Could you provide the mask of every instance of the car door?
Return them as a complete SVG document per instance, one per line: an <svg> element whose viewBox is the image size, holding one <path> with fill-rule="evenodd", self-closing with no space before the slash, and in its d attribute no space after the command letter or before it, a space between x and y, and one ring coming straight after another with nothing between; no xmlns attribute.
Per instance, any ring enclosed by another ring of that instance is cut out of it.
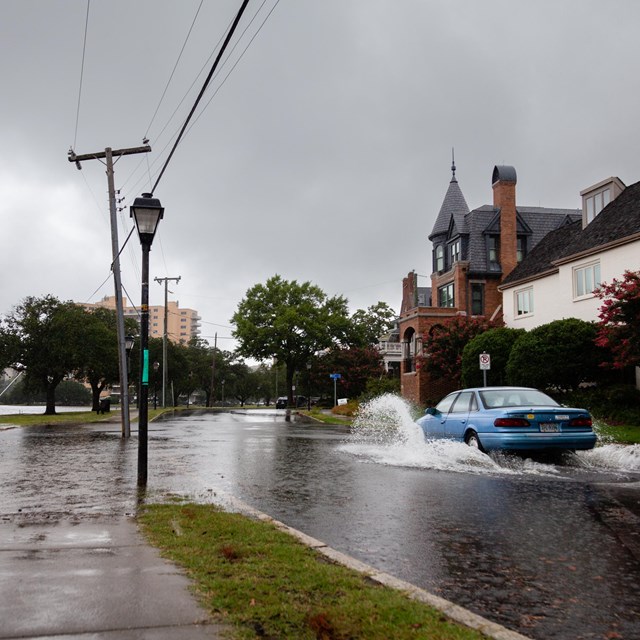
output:
<svg viewBox="0 0 640 640"><path fill-rule="evenodd" d="M474 396L473 391L463 391L457 397L451 407L444 424L444 436L453 439L463 441L468 420L471 403L473 402Z"/></svg>
<svg viewBox="0 0 640 640"><path fill-rule="evenodd" d="M456 399L458 392L453 392L440 401L433 410L428 410L428 414L421 421L421 425L425 433L428 438L440 438L444 436L444 427L448 418L449 411Z"/></svg>

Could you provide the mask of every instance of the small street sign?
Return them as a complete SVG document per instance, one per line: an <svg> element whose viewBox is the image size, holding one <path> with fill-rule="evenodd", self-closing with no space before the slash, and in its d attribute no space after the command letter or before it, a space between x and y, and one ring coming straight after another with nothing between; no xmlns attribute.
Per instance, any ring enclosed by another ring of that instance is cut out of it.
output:
<svg viewBox="0 0 640 640"><path fill-rule="evenodd" d="M491 366L490 354L483 352L479 357L479 362L480 370L490 370Z"/></svg>
<svg viewBox="0 0 640 640"><path fill-rule="evenodd" d="M339 373L331 373L333 374L329 374L329 377L335 380L341 378L341 374Z"/></svg>

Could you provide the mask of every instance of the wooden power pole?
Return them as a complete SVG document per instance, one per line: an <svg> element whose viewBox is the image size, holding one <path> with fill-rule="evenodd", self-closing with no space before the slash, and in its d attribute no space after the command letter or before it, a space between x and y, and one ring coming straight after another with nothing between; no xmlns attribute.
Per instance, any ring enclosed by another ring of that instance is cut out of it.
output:
<svg viewBox="0 0 640 640"><path fill-rule="evenodd" d="M82 168L80 162L88 160L105 159L109 197L110 219L113 261L112 266L114 280L116 304L117 330L121 399L121 409L122 437L126 438L130 437L129 390L125 337L124 316L119 256L120 252L117 227L116 198L114 180L113 157L119 158L120 156L151 152L151 148L148 144L142 147L114 150L107 148L102 152L78 155L71 149L68 154L68 160L76 164L78 169Z"/></svg>
<svg viewBox="0 0 640 640"><path fill-rule="evenodd" d="M178 284L182 276L178 276L176 277L169 277L161 278L155 277L154 281L160 283L164 282L165 287L164 304L164 319L163 344L162 378L163 378L162 390L163 408L166 408L166 391L168 370L167 363L167 350L168 328L168 282L173 280Z"/></svg>

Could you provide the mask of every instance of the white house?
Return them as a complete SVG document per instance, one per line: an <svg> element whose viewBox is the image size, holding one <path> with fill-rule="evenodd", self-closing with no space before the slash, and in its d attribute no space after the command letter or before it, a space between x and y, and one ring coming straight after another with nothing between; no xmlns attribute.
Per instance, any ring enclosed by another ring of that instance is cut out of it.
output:
<svg viewBox="0 0 640 640"><path fill-rule="evenodd" d="M568 222L546 236L509 275L499 287L503 297L503 318L508 327L530 329L557 319L576 318L588 321L597 321L601 302L592 292L600 283L607 283L622 276L625 270L640 271L640 182L627 187L617 178L609 178L581 192L583 203L582 222Z"/></svg>

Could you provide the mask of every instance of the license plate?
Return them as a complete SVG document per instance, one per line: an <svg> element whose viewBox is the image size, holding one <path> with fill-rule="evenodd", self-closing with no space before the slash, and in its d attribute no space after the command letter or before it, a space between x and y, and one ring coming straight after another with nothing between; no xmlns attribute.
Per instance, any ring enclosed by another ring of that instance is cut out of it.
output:
<svg viewBox="0 0 640 640"><path fill-rule="evenodd" d="M558 432L558 425L559 424L555 423L542 422L539 426L540 426L540 431L543 432Z"/></svg>

